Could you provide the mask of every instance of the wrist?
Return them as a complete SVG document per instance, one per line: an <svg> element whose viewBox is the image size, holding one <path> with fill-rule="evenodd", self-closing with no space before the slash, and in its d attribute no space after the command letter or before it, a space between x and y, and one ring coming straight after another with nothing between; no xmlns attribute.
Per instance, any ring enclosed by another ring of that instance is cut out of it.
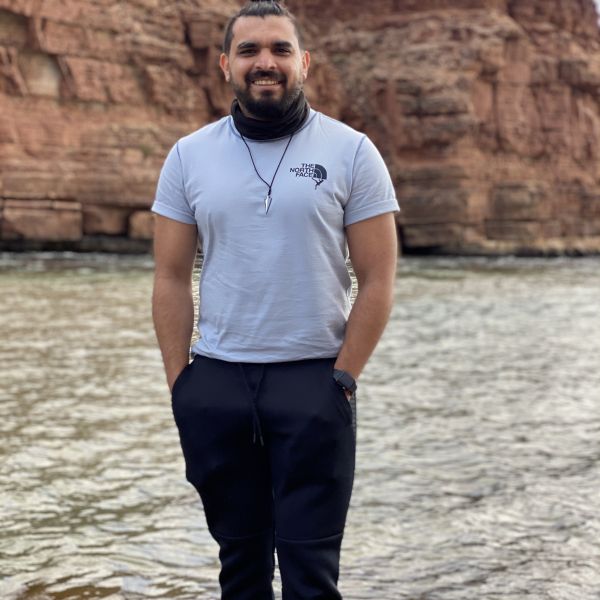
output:
<svg viewBox="0 0 600 600"><path fill-rule="evenodd" d="M341 370L346 372L350 374L355 381L357 381L360 375L362 368L360 364L350 356L346 356L346 355L342 357L340 353L333 365L334 370Z"/></svg>
<svg viewBox="0 0 600 600"><path fill-rule="evenodd" d="M337 368L333 368L333 377L336 383L345 391L352 394L356 391L357 387L356 381L352 374L347 371Z"/></svg>

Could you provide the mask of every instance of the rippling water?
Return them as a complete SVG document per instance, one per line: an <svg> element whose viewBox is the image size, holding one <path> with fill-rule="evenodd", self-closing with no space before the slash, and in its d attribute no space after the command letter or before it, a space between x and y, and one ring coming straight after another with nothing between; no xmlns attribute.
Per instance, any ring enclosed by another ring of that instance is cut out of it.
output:
<svg viewBox="0 0 600 600"><path fill-rule="evenodd" d="M403 259L398 271L396 303L387 332L361 379L356 483L343 546L341 588L346 598L389 600L600 599L600 259L515 259ZM218 598L216 546L205 529L200 501L186 479L150 315L151 262L147 259L65 255L0 255L0 599L156 598L207 599Z"/></svg>

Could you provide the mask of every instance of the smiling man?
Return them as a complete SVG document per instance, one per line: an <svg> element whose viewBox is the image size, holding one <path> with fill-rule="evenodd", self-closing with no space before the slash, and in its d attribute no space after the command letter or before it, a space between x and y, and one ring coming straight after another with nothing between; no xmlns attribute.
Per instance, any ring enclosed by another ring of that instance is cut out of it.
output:
<svg viewBox="0 0 600 600"><path fill-rule="evenodd" d="M383 160L368 137L310 108L302 90L311 63L294 17L280 3L260 1L247 3L227 24L220 66L236 97L230 115L179 140L170 151L161 173L152 210L156 213L153 315L186 467L186 477L200 495L209 529L220 548L222 600L264 600L273 598L274 556L277 551L284 600L337 599L340 550L353 484L356 440L356 382L381 335L391 311L397 248L394 212L398 210L394 190ZM192 271L198 244L205 255L200 282L199 340L189 350L193 326ZM351 280L345 263L349 253L358 281L358 295L351 308Z"/></svg>
<svg viewBox="0 0 600 600"><path fill-rule="evenodd" d="M225 52L221 55L220 65L244 112L252 117L265 120L278 119L287 114L294 103L302 104L302 85L307 76L310 59L309 53L300 49L296 27L290 19L282 19L276 16L270 15L257 19L238 19L236 23L236 46L231 53L233 27L225 40Z"/></svg>

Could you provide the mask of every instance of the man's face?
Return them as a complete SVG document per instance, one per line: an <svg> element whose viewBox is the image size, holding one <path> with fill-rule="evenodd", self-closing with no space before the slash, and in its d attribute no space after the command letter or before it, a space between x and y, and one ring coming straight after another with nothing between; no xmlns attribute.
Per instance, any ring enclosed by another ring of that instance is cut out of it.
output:
<svg viewBox="0 0 600 600"><path fill-rule="evenodd" d="M294 26L287 17L269 16L264 18L258 17L240 17L234 24L231 48L228 55L221 54L220 65L226 79L231 85L244 113L251 117L266 120L280 117L285 113L300 93L307 75L310 61L309 53L300 49Z"/></svg>

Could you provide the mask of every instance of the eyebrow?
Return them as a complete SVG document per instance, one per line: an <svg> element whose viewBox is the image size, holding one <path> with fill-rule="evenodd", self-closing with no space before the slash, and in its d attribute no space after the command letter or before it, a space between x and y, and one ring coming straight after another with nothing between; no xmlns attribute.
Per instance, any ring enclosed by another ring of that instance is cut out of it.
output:
<svg viewBox="0 0 600 600"><path fill-rule="evenodd" d="M293 48L293 44L287 41L277 41L272 44L273 47L283 49L291 49Z"/></svg>
<svg viewBox="0 0 600 600"><path fill-rule="evenodd" d="M255 49L260 45L256 42L250 41L241 41L237 46L237 51L248 49ZM293 49L293 44L287 41L283 40L279 40L272 43L271 46L278 49Z"/></svg>

